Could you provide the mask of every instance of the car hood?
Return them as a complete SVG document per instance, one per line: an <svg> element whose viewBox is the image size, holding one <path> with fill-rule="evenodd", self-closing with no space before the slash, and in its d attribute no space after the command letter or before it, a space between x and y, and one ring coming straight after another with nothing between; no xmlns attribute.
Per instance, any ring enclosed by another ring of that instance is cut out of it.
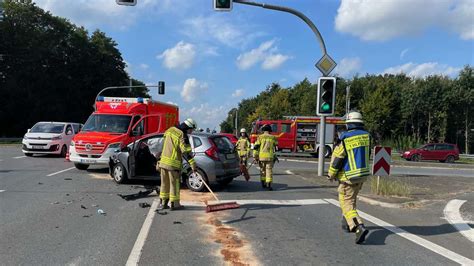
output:
<svg viewBox="0 0 474 266"><path fill-rule="evenodd" d="M99 132L79 132L74 138L75 143L76 142L84 142L88 143L93 142L107 143L120 142L126 134L121 134L119 135L115 133Z"/></svg>
<svg viewBox="0 0 474 266"><path fill-rule="evenodd" d="M26 137L29 139L52 139L50 138L61 136L61 134L55 133L26 133L25 136Z"/></svg>

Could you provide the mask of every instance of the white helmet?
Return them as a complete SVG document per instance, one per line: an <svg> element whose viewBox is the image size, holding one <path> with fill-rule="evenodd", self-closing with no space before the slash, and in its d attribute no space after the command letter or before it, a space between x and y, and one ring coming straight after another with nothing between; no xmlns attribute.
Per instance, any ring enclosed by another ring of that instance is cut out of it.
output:
<svg viewBox="0 0 474 266"><path fill-rule="evenodd" d="M346 124L351 123L364 123L362 119L362 115L358 112L351 112L347 114L346 119Z"/></svg>
<svg viewBox="0 0 474 266"><path fill-rule="evenodd" d="M185 120L184 123L190 128L195 129L197 128L197 124L196 123L193 119L189 118Z"/></svg>
<svg viewBox="0 0 474 266"><path fill-rule="evenodd" d="M243 127L240 131L240 133L246 133L246 129L244 128Z"/></svg>

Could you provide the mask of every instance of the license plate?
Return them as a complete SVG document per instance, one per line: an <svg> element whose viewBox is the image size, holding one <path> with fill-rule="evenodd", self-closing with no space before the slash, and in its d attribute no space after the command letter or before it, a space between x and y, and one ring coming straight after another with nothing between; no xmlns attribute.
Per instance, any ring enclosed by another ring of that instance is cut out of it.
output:
<svg viewBox="0 0 474 266"><path fill-rule="evenodd" d="M235 154L227 154L226 157L226 159L235 159L236 158Z"/></svg>
<svg viewBox="0 0 474 266"><path fill-rule="evenodd" d="M80 162L83 163L94 163L95 161L96 160L84 159L80 159Z"/></svg>
<svg viewBox="0 0 474 266"><path fill-rule="evenodd" d="M32 145L32 149L44 149L47 147L44 146Z"/></svg>

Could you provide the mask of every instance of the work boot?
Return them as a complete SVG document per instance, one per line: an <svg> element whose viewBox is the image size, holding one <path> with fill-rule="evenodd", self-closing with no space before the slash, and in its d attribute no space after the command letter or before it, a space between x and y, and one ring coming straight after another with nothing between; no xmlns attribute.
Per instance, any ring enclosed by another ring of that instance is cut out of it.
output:
<svg viewBox="0 0 474 266"><path fill-rule="evenodd" d="M273 191L273 189L271 185L271 182L269 182L266 184L266 188L267 187L269 191Z"/></svg>
<svg viewBox="0 0 474 266"><path fill-rule="evenodd" d="M369 232L369 230L365 228L366 227L362 224L359 224L356 228L355 235L356 233L356 241L355 239L356 244L360 244L364 242L366 237Z"/></svg>
<svg viewBox="0 0 474 266"><path fill-rule="evenodd" d="M343 231L348 232L346 233L350 233L351 232L349 228L349 226L345 218L343 217L342 216L341 226Z"/></svg>
<svg viewBox="0 0 474 266"><path fill-rule="evenodd" d="M159 205L158 209L169 209L168 203L170 201L167 199L164 200L160 199Z"/></svg>
<svg viewBox="0 0 474 266"><path fill-rule="evenodd" d="M182 205L178 202L171 202L171 209L169 210L173 211L176 210L180 210L184 209L184 206Z"/></svg>
<svg viewBox="0 0 474 266"><path fill-rule="evenodd" d="M266 182L262 180L261 182L262 188L266 188L267 187Z"/></svg>

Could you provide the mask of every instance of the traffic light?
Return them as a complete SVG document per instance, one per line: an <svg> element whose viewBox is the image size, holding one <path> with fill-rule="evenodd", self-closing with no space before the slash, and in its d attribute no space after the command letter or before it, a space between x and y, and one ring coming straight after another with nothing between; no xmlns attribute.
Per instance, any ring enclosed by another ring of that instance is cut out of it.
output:
<svg viewBox="0 0 474 266"><path fill-rule="evenodd" d="M233 2L232 0L214 0L214 10L219 11L230 11L232 10L232 6Z"/></svg>
<svg viewBox="0 0 474 266"><path fill-rule="evenodd" d="M137 4L137 0L116 0L116 3L119 5L134 6Z"/></svg>
<svg viewBox="0 0 474 266"><path fill-rule="evenodd" d="M317 105L317 115L334 115L335 100L336 92L336 79L333 77L321 77L318 81L318 89L317 94L318 92Z"/></svg>

